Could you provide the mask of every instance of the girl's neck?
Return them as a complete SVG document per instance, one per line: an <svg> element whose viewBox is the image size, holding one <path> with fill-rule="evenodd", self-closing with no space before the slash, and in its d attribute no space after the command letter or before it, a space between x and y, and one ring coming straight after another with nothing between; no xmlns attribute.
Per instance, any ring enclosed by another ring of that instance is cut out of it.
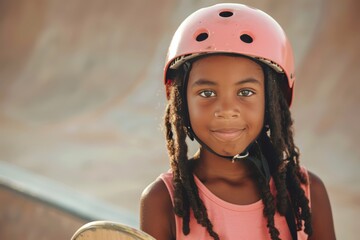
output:
<svg viewBox="0 0 360 240"><path fill-rule="evenodd" d="M202 148L194 155L194 173L200 178L215 178L236 179L243 179L243 180L247 179L252 178L253 172L246 161L241 161L231 162L233 161L218 156L210 152L203 148Z"/></svg>

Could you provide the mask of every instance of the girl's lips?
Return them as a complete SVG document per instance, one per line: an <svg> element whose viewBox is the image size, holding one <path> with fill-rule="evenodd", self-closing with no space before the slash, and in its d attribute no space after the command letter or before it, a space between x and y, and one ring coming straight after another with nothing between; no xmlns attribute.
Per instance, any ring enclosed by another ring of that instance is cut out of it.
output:
<svg viewBox="0 0 360 240"><path fill-rule="evenodd" d="M223 142L224 142L234 141L241 137L245 129L216 129L218 130L213 130L211 131L213 136L219 140Z"/></svg>

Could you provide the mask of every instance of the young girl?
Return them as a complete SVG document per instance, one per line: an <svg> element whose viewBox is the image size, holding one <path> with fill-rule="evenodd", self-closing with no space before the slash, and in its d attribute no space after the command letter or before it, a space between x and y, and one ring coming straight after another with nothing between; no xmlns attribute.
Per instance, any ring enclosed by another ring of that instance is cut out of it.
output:
<svg viewBox="0 0 360 240"><path fill-rule="evenodd" d="M289 109L292 99L295 76L292 50L284 32L275 20L262 11L241 4L219 4L206 8L200 9L185 19L176 32L170 45L165 68L165 82L168 100L165 117L166 137L171 166L171 170L163 174L145 189L141 201L141 229L153 236L158 240L183 239L220 239L224 240L243 239L273 239L335 239L331 209L326 190L320 179L299 165L299 152L293 141L292 119ZM200 144L200 149L192 158L188 158L186 136Z"/></svg>

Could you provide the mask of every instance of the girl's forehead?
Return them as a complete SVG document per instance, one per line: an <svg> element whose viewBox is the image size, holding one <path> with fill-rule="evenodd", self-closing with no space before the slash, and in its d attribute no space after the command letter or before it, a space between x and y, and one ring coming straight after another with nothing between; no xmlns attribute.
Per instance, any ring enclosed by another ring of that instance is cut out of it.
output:
<svg viewBox="0 0 360 240"><path fill-rule="evenodd" d="M239 56L217 55L213 55L204 57L197 60L193 63L190 74L190 78L193 77L203 76L207 77L220 75L221 76L235 75L242 76L248 76L260 78L263 78L263 69L259 64L252 60L246 57Z"/></svg>

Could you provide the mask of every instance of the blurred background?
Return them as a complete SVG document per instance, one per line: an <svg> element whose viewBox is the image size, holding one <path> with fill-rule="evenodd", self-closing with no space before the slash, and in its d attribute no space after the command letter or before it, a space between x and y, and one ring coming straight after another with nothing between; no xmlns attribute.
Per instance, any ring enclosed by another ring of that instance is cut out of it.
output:
<svg viewBox="0 0 360 240"><path fill-rule="evenodd" d="M162 172L166 171L169 167L161 123L165 104L165 97L162 81L162 73L166 52L173 33L184 18L199 8L224 1L198 0L154 0L150 1L88 0L61 1L57 0L0 0L0 172L2 189L0 193L0 239L13 239L16 234L26 239L49 239L43 236L52 219L64 229L51 225L69 236L86 220L103 218L116 219L117 212L125 222L136 226L138 222L139 198L142 190ZM283 27L293 45L296 63L295 99L292 108L295 125L295 140L301 151L302 164L322 178L327 188L332 205L336 231L338 239L355 239L360 226L357 220L360 213L360 126L360 113L358 105L360 101L360 16L360 3L355 0L272 0L232 1L247 4L261 9L273 16ZM56 217L70 208L69 214L81 208L81 214ZM36 199L35 203L27 204L27 190L32 200ZM40 208L43 202L49 207L55 209ZM65 208L58 207L64 202Z"/></svg>

